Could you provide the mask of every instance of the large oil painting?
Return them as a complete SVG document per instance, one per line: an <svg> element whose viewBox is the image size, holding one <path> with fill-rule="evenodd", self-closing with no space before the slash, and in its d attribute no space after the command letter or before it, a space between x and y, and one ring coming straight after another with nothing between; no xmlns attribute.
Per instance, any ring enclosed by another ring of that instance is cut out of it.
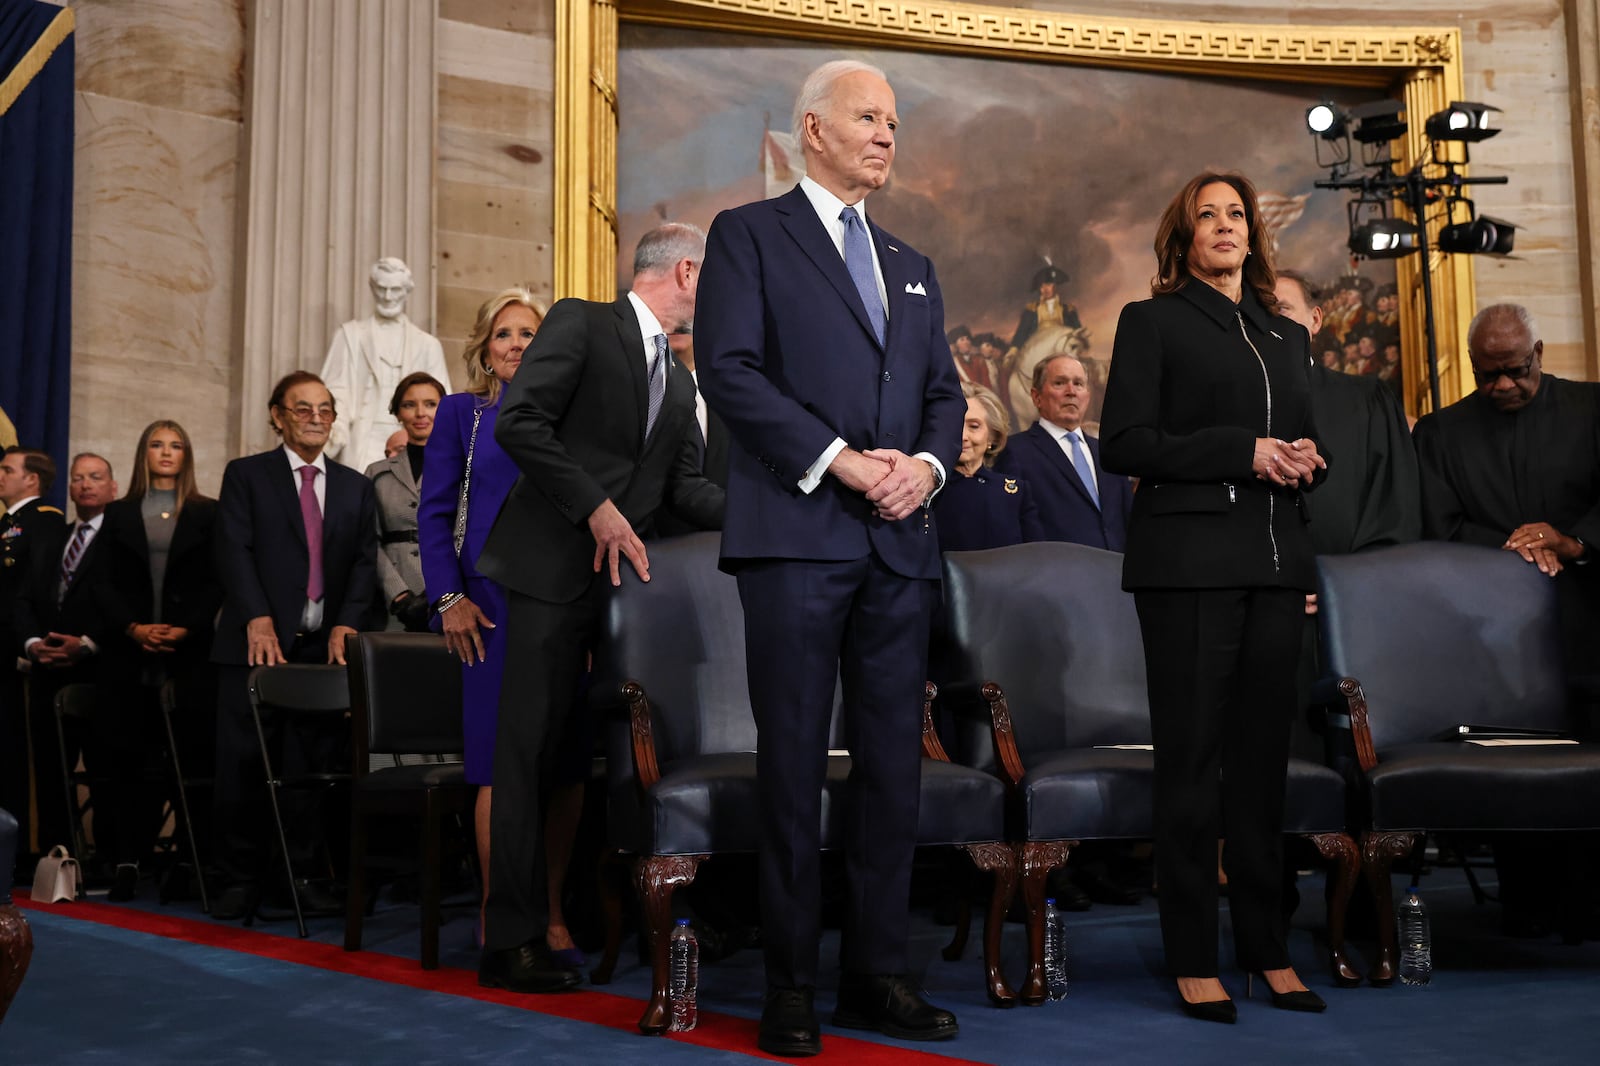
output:
<svg viewBox="0 0 1600 1066"><path fill-rule="evenodd" d="M892 180L866 206L878 223L930 256L939 270L953 355L964 378L995 390L1019 429L1036 418L1028 392L1033 366L1054 352L1080 356L1096 390L1089 421L1093 433L1117 320L1123 304L1149 296L1156 219L1175 191L1193 174L1212 168L1243 171L1256 185L1276 241L1278 265L1300 271L1322 289L1326 325L1312 347L1319 361L1346 372L1378 375L1401 391L1401 334L1393 264L1353 262L1347 250L1346 195L1314 189L1321 170L1303 120L1307 105L1331 97L1348 104L1383 95L1370 88L1047 63L834 44L684 27L623 22L617 45L618 119L616 193L619 291L626 287L629 253L641 234L663 219L708 226L719 210L786 192L802 176L804 163L790 130L792 100L806 73L831 57L857 58L883 68L896 92L900 124Z"/></svg>

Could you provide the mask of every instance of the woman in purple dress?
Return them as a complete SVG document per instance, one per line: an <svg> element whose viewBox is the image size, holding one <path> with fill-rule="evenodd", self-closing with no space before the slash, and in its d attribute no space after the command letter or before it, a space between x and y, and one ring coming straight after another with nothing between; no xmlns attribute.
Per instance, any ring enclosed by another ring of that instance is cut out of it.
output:
<svg viewBox="0 0 1600 1066"><path fill-rule="evenodd" d="M502 587L478 573L476 562L496 517L519 476L518 468L495 441L494 430L504 385L511 380L544 315L532 294L522 286L503 290L482 306L463 356L467 373L467 390L445 397L436 410L433 432L426 446L417 523L426 594L434 609L433 627L443 632L449 649L462 661L465 775L478 789L474 821L481 870L489 870L489 820L493 757L505 648L503 625L507 611ZM558 908L559 891L551 892L551 948L574 950Z"/></svg>

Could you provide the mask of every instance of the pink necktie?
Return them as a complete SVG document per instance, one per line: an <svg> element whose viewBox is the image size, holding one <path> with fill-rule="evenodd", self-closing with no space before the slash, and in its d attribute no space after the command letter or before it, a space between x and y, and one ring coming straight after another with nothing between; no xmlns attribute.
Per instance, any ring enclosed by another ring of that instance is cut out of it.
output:
<svg viewBox="0 0 1600 1066"><path fill-rule="evenodd" d="M311 602L323 599L323 569L322 514L315 494L315 481L318 471L313 465L301 466L300 505L306 533L309 559L307 582L307 597Z"/></svg>

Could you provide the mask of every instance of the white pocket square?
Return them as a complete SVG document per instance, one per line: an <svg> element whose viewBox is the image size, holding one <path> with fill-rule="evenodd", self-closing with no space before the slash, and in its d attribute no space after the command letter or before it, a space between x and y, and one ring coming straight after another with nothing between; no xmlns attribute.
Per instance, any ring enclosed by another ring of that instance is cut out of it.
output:
<svg viewBox="0 0 1600 1066"><path fill-rule="evenodd" d="M920 281L914 284L908 282L904 291L908 294L913 294L923 296L927 296L924 286Z"/></svg>

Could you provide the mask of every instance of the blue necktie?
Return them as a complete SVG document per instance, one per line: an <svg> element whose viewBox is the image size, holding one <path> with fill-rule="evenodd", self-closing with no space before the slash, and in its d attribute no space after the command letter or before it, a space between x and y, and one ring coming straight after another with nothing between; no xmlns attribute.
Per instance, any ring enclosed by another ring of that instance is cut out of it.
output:
<svg viewBox="0 0 1600 1066"><path fill-rule="evenodd" d="M844 254L847 269L859 292L879 344L884 345L886 337L886 315L875 277L870 239L854 207L846 206L839 216L845 225Z"/></svg>
<svg viewBox="0 0 1600 1066"><path fill-rule="evenodd" d="M1071 445L1070 455L1073 466L1097 509L1100 505L1096 484L1092 471L1090 458L1080 437L1075 432L1068 434L1067 438Z"/></svg>
<svg viewBox="0 0 1600 1066"><path fill-rule="evenodd" d="M648 399L646 433L646 439L650 436L663 404L667 371L668 346L665 334L658 334L653 337L656 355L648 370Z"/></svg>

